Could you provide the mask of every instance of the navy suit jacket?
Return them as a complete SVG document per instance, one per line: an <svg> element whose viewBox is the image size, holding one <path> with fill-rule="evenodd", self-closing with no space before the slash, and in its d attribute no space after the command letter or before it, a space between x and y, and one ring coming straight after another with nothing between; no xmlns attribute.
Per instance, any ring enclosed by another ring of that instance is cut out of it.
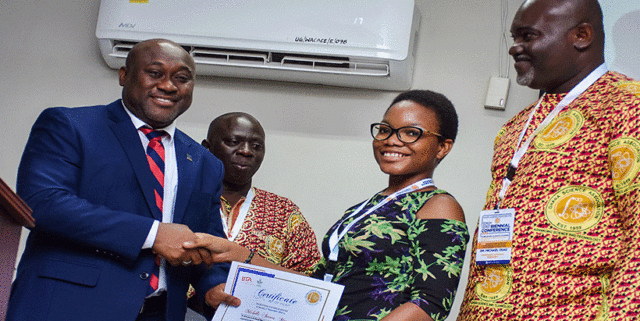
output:
<svg viewBox="0 0 640 321"><path fill-rule="evenodd" d="M161 214L155 205L152 183L154 179L137 131L123 107L120 99L108 105L73 108L48 108L40 115L33 127L21 161L18 173L17 192L33 210L36 226L30 233L12 288L6 320L135 320L143 303L149 283L148 276L154 266L154 254L142 247L154 220L161 220ZM178 171L178 185L173 222L187 225L193 232L204 232L224 237L219 212L219 203L224 172L222 163L203 147L177 129L174 136ZM174 267L167 264L167 320L184 320L188 283L194 285L201 300L211 287L226 281L229 264L219 264L208 270L204 266Z"/></svg>

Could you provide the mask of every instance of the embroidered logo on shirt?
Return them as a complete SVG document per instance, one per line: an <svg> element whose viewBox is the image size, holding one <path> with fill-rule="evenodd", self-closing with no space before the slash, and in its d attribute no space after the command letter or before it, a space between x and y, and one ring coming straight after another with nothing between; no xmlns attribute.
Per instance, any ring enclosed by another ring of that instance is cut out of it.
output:
<svg viewBox="0 0 640 321"><path fill-rule="evenodd" d="M566 186L557 191L554 195L551 196L545 207L545 215L549 223L559 230L574 232L580 232L589 230L598 223L602 219L604 212L604 200L598 191L589 187L581 186Z"/></svg>
<svg viewBox="0 0 640 321"><path fill-rule="evenodd" d="M301 214L292 214L287 223L289 231L291 231L295 230L296 227L304 221L304 220Z"/></svg>
<svg viewBox="0 0 640 321"><path fill-rule="evenodd" d="M573 137L575 136L582 127L584 123L584 117L578 110L570 110L560 114L547 126L536 137L534 141L535 147L541 149L548 149L557 147L565 143Z"/></svg>
<svg viewBox="0 0 640 321"><path fill-rule="evenodd" d="M265 241L267 249L268 252L273 256L279 260L281 260L285 250L284 242L281 240L273 236L268 236Z"/></svg>
<svg viewBox="0 0 640 321"><path fill-rule="evenodd" d="M511 291L512 285L512 271L510 267L506 265L489 265L485 267L485 279L480 283L476 284L475 292L480 299L493 302L499 301L507 297Z"/></svg>
<svg viewBox="0 0 640 321"><path fill-rule="evenodd" d="M631 184L637 176L640 168L640 141L632 137L624 137L612 141L609 147L609 160L611 168L614 189L619 193L623 193L627 191Z"/></svg>
<svg viewBox="0 0 640 321"><path fill-rule="evenodd" d="M622 81L624 82L619 82L614 84L615 86L624 90L630 92L639 97L640 97L640 82L636 81Z"/></svg>
<svg viewBox="0 0 640 321"><path fill-rule="evenodd" d="M506 128L502 127L497 134L494 140L494 151L498 145L498 144L500 140L504 135L506 131Z"/></svg>

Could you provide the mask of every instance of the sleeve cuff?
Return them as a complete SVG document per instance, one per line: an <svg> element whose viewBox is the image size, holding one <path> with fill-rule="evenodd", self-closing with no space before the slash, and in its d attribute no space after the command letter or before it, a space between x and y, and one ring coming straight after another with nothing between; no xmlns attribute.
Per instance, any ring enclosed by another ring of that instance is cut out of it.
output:
<svg viewBox="0 0 640 321"><path fill-rule="evenodd" d="M158 220L154 220L153 224L145 241L143 245L142 249L151 249L154 245L158 230L160 222Z"/></svg>

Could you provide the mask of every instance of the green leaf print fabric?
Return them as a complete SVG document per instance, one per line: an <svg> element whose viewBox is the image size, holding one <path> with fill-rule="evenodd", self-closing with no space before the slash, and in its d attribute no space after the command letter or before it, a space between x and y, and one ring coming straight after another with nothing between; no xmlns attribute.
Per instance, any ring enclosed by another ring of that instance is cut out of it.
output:
<svg viewBox="0 0 640 321"><path fill-rule="evenodd" d="M321 278L327 273L334 274L333 282L344 285L345 289L334 319L338 321L379 320L388 314L395 308L407 302L412 302L422 309L436 321L445 319L450 311L457 289L469 235L466 224L456 220L434 219L416 219L416 212L434 195L447 192L441 190L408 193L384 205L355 224L338 243L339 254L337 263L328 262L328 238L344 219L357 208L359 204L348 209L342 219L333 226L325 236L322 246L324 257L318 266L314 276ZM386 197L377 193L365 207L361 213L381 202ZM345 220L344 225L348 224L353 218Z"/></svg>

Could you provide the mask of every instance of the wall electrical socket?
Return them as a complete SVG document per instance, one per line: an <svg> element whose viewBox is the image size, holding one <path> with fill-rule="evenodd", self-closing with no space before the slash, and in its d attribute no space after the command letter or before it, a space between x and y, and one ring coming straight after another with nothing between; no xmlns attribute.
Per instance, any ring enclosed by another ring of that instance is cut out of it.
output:
<svg viewBox="0 0 640 321"><path fill-rule="evenodd" d="M487 91L485 103L485 108L492 109L505 110L509 90L510 82L510 78L495 77L491 77Z"/></svg>

